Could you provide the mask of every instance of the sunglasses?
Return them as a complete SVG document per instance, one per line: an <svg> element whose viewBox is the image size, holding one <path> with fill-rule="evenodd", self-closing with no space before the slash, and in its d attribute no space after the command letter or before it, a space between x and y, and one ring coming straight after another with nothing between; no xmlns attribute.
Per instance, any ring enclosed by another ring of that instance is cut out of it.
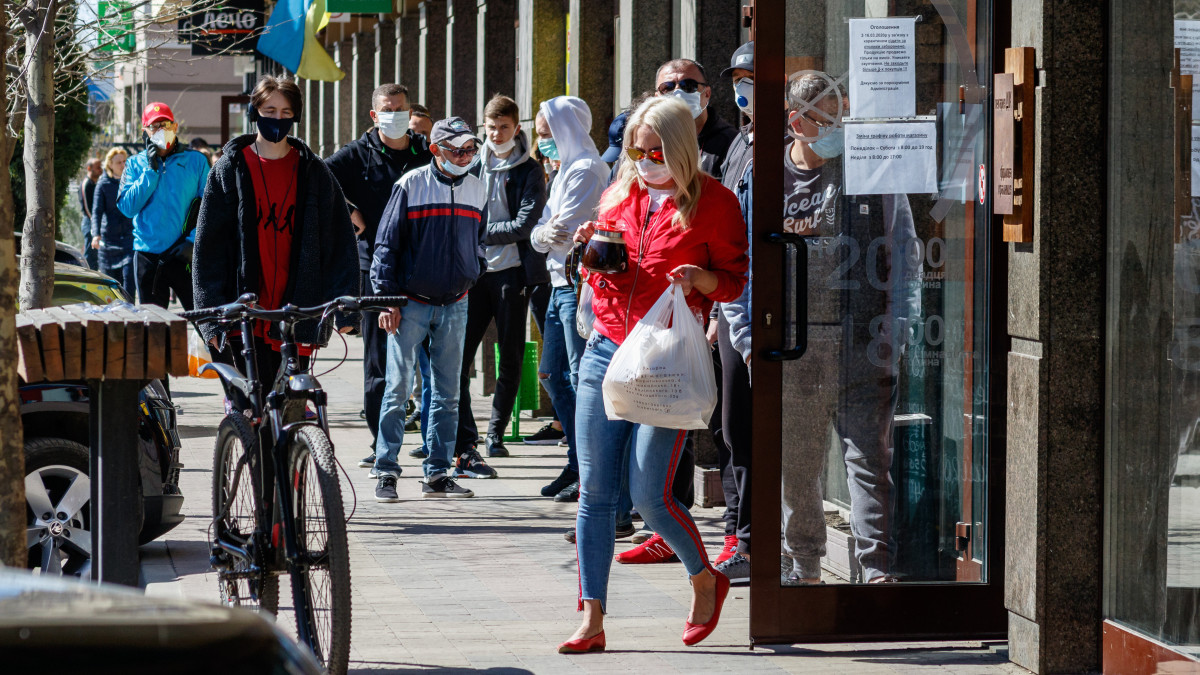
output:
<svg viewBox="0 0 1200 675"><path fill-rule="evenodd" d="M473 156L478 150L473 144L471 147L458 149L447 147L441 147L442 152L451 156L456 159Z"/></svg>
<svg viewBox="0 0 1200 675"><path fill-rule="evenodd" d="M707 83L689 78L676 81L666 81L657 86L657 92L660 94L668 94L677 88L688 94L695 93L700 86L708 86Z"/></svg>
<svg viewBox="0 0 1200 675"><path fill-rule="evenodd" d="M652 163L660 165L665 164L665 157L661 149L657 149L646 151L633 147L630 147L625 149L627 156L634 162L640 161L644 158L649 159Z"/></svg>
<svg viewBox="0 0 1200 675"><path fill-rule="evenodd" d="M162 129L172 124L169 120L160 120L145 126L145 128L150 130L155 131Z"/></svg>

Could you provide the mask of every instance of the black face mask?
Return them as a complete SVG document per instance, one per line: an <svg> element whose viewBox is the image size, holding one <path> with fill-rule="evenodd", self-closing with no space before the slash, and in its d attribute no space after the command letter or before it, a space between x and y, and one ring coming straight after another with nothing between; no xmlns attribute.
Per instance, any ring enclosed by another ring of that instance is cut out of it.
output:
<svg viewBox="0 0 1200 675"><path fill-rule="evenodd" d="M295 121L295 118L286 118L280 119L265 117L259 117L256 122L258 130L266 141L276 143L285 139L288 135Z"/></svg>

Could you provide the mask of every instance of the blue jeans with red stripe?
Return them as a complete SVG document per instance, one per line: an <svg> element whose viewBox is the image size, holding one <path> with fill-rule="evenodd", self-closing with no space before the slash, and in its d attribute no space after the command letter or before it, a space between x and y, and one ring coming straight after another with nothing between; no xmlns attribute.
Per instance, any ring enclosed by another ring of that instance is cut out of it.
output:
<svg viewBox="0 0 1200 675"><path fill-rule="evenodd" d="M626 470L632 501L648 527L663 537L679 557L690 576L712 567L691 513L673 496L672 485L687 432L607 419L601 385L618 344L596 332L588 342L579 367L576 422L580 479L580 496L577 518L577 551L579 566L581 600L600 600L602 609L606 606L609 575L614 553L614 532L622 482L622 469Z"/></svg>

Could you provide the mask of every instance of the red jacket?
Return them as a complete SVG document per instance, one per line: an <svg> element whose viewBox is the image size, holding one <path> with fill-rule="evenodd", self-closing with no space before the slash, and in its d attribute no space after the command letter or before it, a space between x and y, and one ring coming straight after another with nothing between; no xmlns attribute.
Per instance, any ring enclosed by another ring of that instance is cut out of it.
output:
<svg viewBox="0 0 1200 675"><path fill-rule="evenodd" d="M719 284L711 295L706 296L694 289L687 298L689 305L706 318L713 303L733 301L739 297L745 284L748 267L746 228L737 198L717 180L706 175L703 179L701 197L688 228L680 232L671 222L676 209L673 198L668 198L659 210L647 218L649 193L636 182L627 198L613 209L600 215L601 219L617 221L625 227L624 238L629 252L629 268L625 273L604 275L591 274L589 280L594 292L595 330L619 344L668 287L667 274L679 265L691 264L715 273Z"/></svg>

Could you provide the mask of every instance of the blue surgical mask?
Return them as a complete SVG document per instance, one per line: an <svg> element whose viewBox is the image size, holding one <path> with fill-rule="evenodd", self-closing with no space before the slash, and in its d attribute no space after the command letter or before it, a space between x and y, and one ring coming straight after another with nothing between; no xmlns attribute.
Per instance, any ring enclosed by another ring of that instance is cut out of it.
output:
<svg viewBox="0 0 1200 675"><path fill-rule="evenodd" d="M277 143L285 139L289 134L294 123L294 118L287 118L279 119L267 117L259 117L256 123L259 132L266 142Z"/></svg>
<svg viewBox="0 0 1200 675"><path fill-rule="evenodd" d="M553 138L547 139L538 139L538 148L540 153L549 160L559 160L560 158L557 146Z"/></svg>
<svg viewBox="0 0 1200 675"><path fill-rule="evenodd" d="M697 118L704 112L704 107L701 102L701 94L699 90L691 93L684 92L682 89L677 87L672 91L670 95L680 98L686 103L692 115L693 119Z"/></svg>
<svg viewBox="0 0 1200 675"><path fill-rule="evenodd" d="M817 155L825 159L830 159L841 155L844 150L844 129L839 126L828 131L819 139L810 143L809 146Z"/></svg>
<svg viewBox="0 0 1200 675"><path fill-rule="evenodd" d="M753 79L746 77L734 84L735 103L746 115L753 115Z"/></svg>

